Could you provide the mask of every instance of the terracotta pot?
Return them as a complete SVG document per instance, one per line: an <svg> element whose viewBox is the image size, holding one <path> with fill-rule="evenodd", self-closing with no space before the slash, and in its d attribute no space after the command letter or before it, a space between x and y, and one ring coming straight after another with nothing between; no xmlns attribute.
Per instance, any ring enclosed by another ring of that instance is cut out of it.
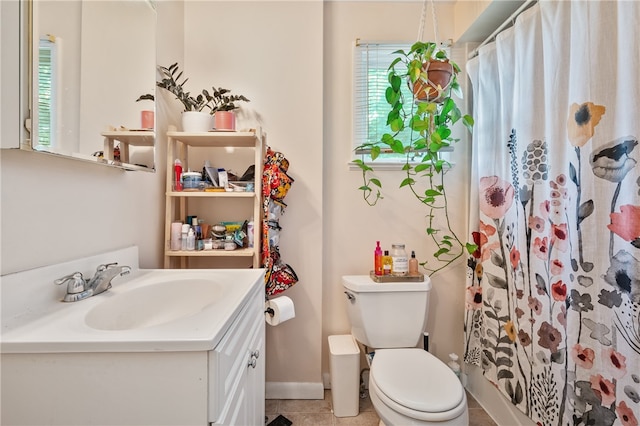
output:
<svg viewBox="0 0 640 426"><path fill-rule="evenodd" d="M423 64L423 69L427 74L427 82L419 78L413 85L413 92L415 97L420 101L441 102L446 98L453 75L454 70L453 65L448 62L437 61L435 60Z"/></svg>
<svg viewBox="0 0 640 426"><path fill-rule="evenodd" d="M214 115L214 126L215 130L230 131L235 130L236 126L235 113L232 111L217 111Z"/></svg>
<svg viewBox="0 0 640 426"><path fill-rule="evenodd" d="M212 129L212 119L211 115L207 112L191 111L184 111L182 114L182 130L185 132L195 133L200 132L207 132Z"/></svg>
<svg viewBox="0 0 640 426"><path fill-rule="evenodd" d="M144 129L153 130L154 128L154 111L148 110L145 110L141 111L141 128Z"/></svg>

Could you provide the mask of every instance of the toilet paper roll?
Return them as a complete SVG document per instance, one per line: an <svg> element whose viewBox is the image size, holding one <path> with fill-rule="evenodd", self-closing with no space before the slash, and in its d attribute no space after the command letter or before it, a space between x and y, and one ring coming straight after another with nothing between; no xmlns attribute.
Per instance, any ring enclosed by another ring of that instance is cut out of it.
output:
<svg viewBox="0 0 640 426"><path fill-rule="evenodd" d="M265 319L268 325L274 326L291 319L295 317L295 311L292 299L286 296L281 296L276 298L266 301L265 306Z"/></svg>

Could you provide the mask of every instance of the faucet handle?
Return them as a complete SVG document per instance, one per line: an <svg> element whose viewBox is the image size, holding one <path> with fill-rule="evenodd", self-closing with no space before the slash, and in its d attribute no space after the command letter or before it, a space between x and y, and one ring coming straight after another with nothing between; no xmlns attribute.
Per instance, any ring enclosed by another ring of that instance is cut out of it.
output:
<svg viewBox="0 0 640 426"><path fill-rule="evenodd" d="M118 263L116 262L111 262L113 263L102 264L97 267L96 272L101 272L106 270L110 268L118 265Z"/></svg>
<svg viewBox="0 0 640 426"><path fill-rule="evenodd" d="M55 280L53 284L60 285L67 283L67 294L73 294L80 293L85 290L86 281L85 281L81 272L76 272L69 275Z"/></svg>

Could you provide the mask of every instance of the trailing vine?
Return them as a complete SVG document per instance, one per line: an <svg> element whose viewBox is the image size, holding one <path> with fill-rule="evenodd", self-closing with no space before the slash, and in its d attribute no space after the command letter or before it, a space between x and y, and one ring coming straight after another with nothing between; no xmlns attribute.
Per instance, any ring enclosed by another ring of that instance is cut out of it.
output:
<svg viewBox="0 0 640 426"><path fill-rule="evenodd" d="M444 50L438 49L436 43L418 41L412 45L409 51L400 50L393 52L396 56L388 68L388 85L385 92L385 98L390 107L386 123L390 132L383 135L379 141L367 142L356 148L357 152L370 152L371 164L359 159L354 161L361 170L363 183L360 187L365 203L374 207L383 197L381 193L382 182L373 176L375 160L383 153L404 154L405 161L402 167L404 175L399 187L408 189L420 203L427 208L428 225L425 231L437 247L432 256L439 262L435 267L427 261L420 263L430 275L444 268L463 255L465 250L471 253L476 249L476 245L463 243L453 230L450 223L448 203L444 177L451 164L443 158L440 153L451 150L451 146L460 140L452 137L452 126L461 123L471 132L474 122L471 116L462 114L452 96L463 97L456 77L460 70L457 64L450 60ZM451 80L443 85L435 81L435 66L449 63ZM402 89L404 83L409 85L411 95L407 96ZM408 138L400 133L408 129Z"/></svg>

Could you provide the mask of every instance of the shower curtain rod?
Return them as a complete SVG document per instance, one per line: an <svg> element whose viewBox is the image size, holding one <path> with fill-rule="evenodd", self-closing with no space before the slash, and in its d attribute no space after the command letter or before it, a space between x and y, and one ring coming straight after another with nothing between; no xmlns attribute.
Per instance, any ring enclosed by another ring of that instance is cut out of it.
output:
<svg viewBox="0 0 640 426"><path fill-rule="evenodd" d="M468 60L478 55L480 48L485 45L492 41L496 38L498 34L509 27L509 26L514 24L517 17L519 15L527 9L539 1L537 0L527 0L508 18L488 37L468 55Z"/></svg>

